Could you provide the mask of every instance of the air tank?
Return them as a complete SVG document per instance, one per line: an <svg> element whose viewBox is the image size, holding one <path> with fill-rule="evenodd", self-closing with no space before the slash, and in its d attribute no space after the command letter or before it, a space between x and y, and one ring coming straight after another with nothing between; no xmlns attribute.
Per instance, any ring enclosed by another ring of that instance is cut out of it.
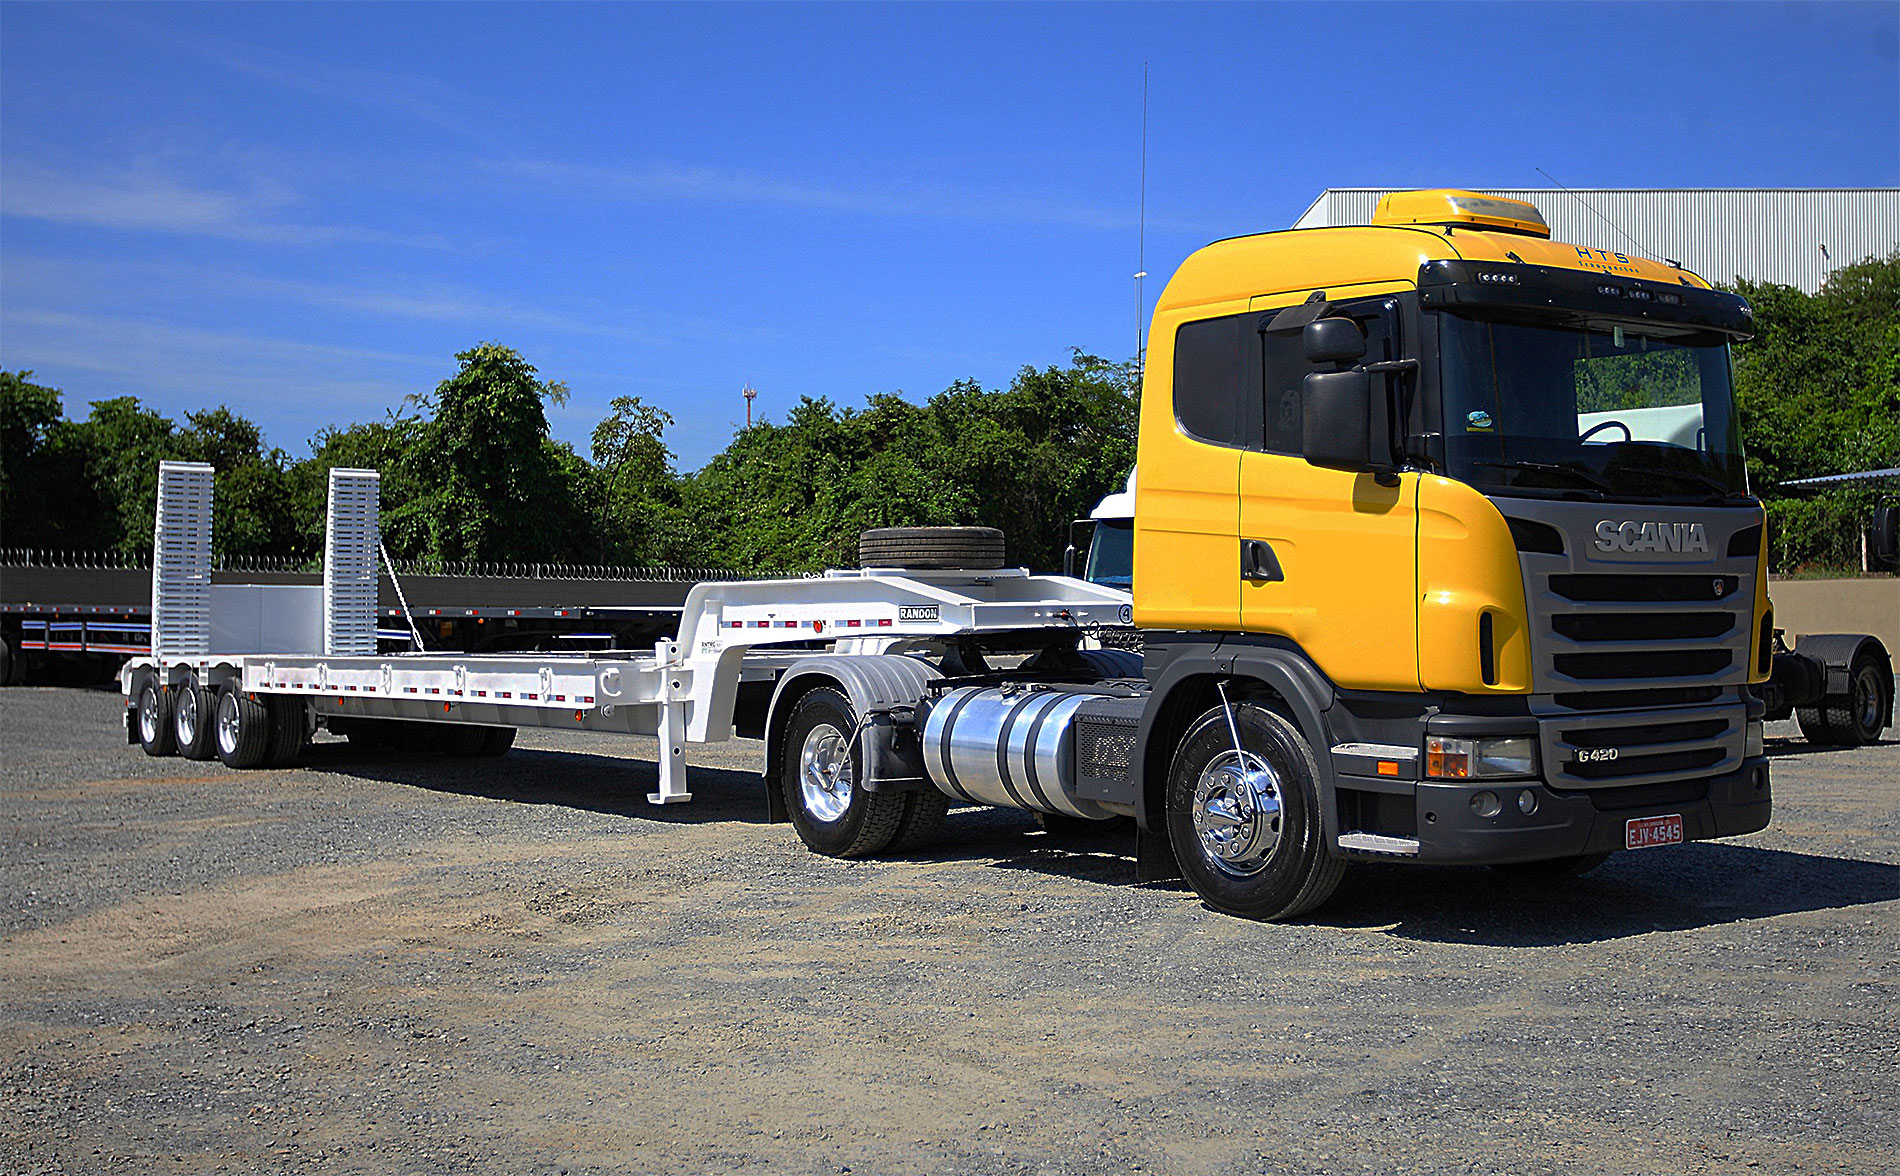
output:
<svg viewBox="0 0 1900 1176"><path fill-rule="evenodd" d="M1076 794L1074 719L1078 708L1100 693L1032 685L1007 685L999 687L963 687L947 692L930 705L922 737L925 767L931 779L944 794L969 802L1091 819L1108 819L1116 813Z"/></svg>

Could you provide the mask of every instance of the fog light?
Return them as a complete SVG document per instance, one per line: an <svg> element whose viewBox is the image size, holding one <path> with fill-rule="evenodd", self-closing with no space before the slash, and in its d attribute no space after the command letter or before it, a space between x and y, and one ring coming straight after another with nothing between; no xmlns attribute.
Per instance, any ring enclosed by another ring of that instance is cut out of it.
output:
<svg viewBox="0 0 1900 1176"><path fill-rule="evenodd" d="M1495 818L1501 811L1501 803L1497 795L1489 791L1482 791L1472 796L1471 803L1474 813L1483 818Z"/></svg>
<svg viewBox="0 0 1900 1176"><path fill-rule="evenodd" d="M1535 793L1529 790L1523 790L1518 794L1517 803L1521 813L1527 816L1534 814L1538 808L1538 799Z"/></svg>
<svg viewBox="0 0 1900 1176"><path fill-rule="evenodd" d="M1744 752L1745 757L1756 757L1764 754L1764 723L1759 720L1750 720L1745 723Z"/></svg>

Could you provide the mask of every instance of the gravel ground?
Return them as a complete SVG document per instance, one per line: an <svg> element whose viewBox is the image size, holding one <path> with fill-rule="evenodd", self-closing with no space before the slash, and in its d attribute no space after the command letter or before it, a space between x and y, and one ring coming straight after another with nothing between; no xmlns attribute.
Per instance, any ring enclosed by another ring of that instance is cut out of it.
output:
<svg viewBox="0 0 1900 1176"><path fill-rule="evenodd" d="M502 761L453 761L319 742L296 769L253 773L143 754L122 742L116 694L80 689L0 690L0 883L8 898L0 924L0 1173L182 1172L811 1173L1425 1173L1894 1172L1900 1143L1897 917L1900 912L1900 745L1827 753L1776 743L1777 818L1748 839L1620 855L1585 879L1524 889L1484 870L1359 867L1330 906L1299 926L1255 925L1211 913L1181 887L1135 885L1131 838L1054 841L1017 813L958 811L940 850L911 860L845 864L808 855L788 827L764 824L753 742L694 750L694 804L652 809L651 742L532 732Z"/></svg>

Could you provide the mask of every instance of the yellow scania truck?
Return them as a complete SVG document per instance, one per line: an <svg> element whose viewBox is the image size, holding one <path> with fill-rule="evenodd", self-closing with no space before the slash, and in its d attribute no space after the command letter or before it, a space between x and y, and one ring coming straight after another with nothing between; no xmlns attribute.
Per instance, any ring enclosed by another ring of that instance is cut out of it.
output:
<svg viewBox="0 0 1900 1176"><path fill-rule="evenodd" d="M1217 907L1260 917L1285 917L1321 902L1353 857L1494 864L1547 875L1588 869L1610 852L1751 832L1766 826L1772 805L1759 702L1747 687L1768 677L1773 654L1762 507L1748 492L1731 387L1730 342L1752 333L1749 305L1675 265L1555 240L1532 204L1442 189L1387 196L1368 225L1268 233L1217 242L1186 259L1156 304L1145 373L1134 519L1133 621L1144 633L1150 699L1141 714L1131 788L1153 873L1178 867Z"/></svg>

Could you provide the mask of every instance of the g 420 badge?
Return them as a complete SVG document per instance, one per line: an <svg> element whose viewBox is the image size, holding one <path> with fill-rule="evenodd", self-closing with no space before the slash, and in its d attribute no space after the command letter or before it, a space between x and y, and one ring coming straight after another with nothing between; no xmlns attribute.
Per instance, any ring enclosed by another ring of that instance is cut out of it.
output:
<svg viewBox="0 0 1900 1176"><path fill-rule="evenodd" d="M899 605L899 621L904 622L922 622L939 620L939 606L935 605L923 606L919 605L905 606Z"/></svg>

